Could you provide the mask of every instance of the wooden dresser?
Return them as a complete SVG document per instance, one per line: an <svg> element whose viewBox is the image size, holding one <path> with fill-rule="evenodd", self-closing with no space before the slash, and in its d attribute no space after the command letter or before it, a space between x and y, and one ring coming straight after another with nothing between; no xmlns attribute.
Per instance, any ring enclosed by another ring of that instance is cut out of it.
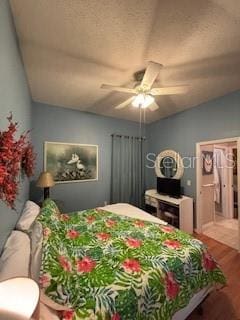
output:
<svg viewBox="0 0 240 320"><path fill-rule="evenodd" d="M157 217L163 220L168 220L167 217L171 216L173 220L177 222L177 227L181 230L191 234L193 233L193 199L184 195L180 198L175 198L165 195L158 194L155 189L145 191L145 204L155 208Z"/></svg>

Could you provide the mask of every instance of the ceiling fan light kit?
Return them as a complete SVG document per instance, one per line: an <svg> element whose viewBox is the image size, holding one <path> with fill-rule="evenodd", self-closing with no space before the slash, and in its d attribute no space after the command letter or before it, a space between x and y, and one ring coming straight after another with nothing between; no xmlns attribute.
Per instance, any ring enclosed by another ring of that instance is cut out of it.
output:
<svg viewBox="0 0 240 320"><path fill-rule="evenodd" d="M160 69L162 65L158 63L150 61L144 73L144 70L135 73L138 77L137 81L142 77L141 83L134 88L128 88L124 87L105 84L102 84L101 87L103 89L120 92L133 94L133 96L129 98L125 101L116 106L115 109L122 109L129 106L131 102L133 107L140 108L145 108L149 107L150 110L153 111L157 110L159 107L155 100L153 96L167 95L178 94L186 93L187 89L187 86L164 87L162 88L152 88L153 85L159 73Z"/></svg>
<svg viewBox="0 0 240 320"><path fill-rule="evenodd" d="M142 93L139 94L135 96L133 101L132 102L132 106L138 108L146 108L154 102L154 97L150 95Z"/></svg>

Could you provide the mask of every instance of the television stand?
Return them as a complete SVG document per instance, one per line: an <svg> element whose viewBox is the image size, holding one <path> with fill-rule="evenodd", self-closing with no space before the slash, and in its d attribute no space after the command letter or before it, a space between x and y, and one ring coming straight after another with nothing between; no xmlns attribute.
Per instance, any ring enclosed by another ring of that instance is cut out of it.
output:
<svg viewBox="0 0 240 320"><path fill-rule="evenodd" d="M169 216L172 221L176 221L177 227L181 230L191 234L193 233L193 199L189 197L182 195L181 198L174 198L166 195L158 194L156 189L152 189L145 192L145 204L155 208L157 217L163 220L168 220Z"/></svg>

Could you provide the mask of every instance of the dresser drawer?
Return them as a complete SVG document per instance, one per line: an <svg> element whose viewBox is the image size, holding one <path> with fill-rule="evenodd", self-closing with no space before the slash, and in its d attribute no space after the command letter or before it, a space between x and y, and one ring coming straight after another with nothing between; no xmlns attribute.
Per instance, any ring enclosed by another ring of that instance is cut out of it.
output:
<svg viewBox="0 0 240 320"><path fill-rule="evenodd" d="M157 208L158 206L158 200L154 198L151 197L150 199L150 203L153 207Z"/></svg>
<svg viewBox="0 0 240 320"><path fill-rule="evenodd" d="M179 215L179 207L174 205L168 204L164 202L160 202L159 205L159 209L164 212L169 212L177 216Z"/></svg>
<svg viewBox="0 0 240 320"><path fill-rule="evenodd" d="M158 203L157 199L154 198L149 196L145 196L145 204L147 204L151 206L156 208L158 207Z"/></svg>

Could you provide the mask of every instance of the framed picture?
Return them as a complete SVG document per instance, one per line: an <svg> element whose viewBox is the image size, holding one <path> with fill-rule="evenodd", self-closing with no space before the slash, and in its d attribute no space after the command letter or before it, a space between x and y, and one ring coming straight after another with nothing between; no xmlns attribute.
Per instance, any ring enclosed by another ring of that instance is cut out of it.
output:
<svg viewBox="0 0 240 320"><path fill-rule="evenodd" d="M213 174L213 164L214 166L213 157L213 152L211 151L202 151L202 158L203 162L202 171L202 175L209 175Z"/></svg>
<svg viewBox="0 0 240 320"><path fill-rule="evenodd" d="M70 143L48 142L44 142L44 170L50 172L53 176L56 183L84 182L85 181L94 181L98 180L98 145L76 144Z"/></svg>

